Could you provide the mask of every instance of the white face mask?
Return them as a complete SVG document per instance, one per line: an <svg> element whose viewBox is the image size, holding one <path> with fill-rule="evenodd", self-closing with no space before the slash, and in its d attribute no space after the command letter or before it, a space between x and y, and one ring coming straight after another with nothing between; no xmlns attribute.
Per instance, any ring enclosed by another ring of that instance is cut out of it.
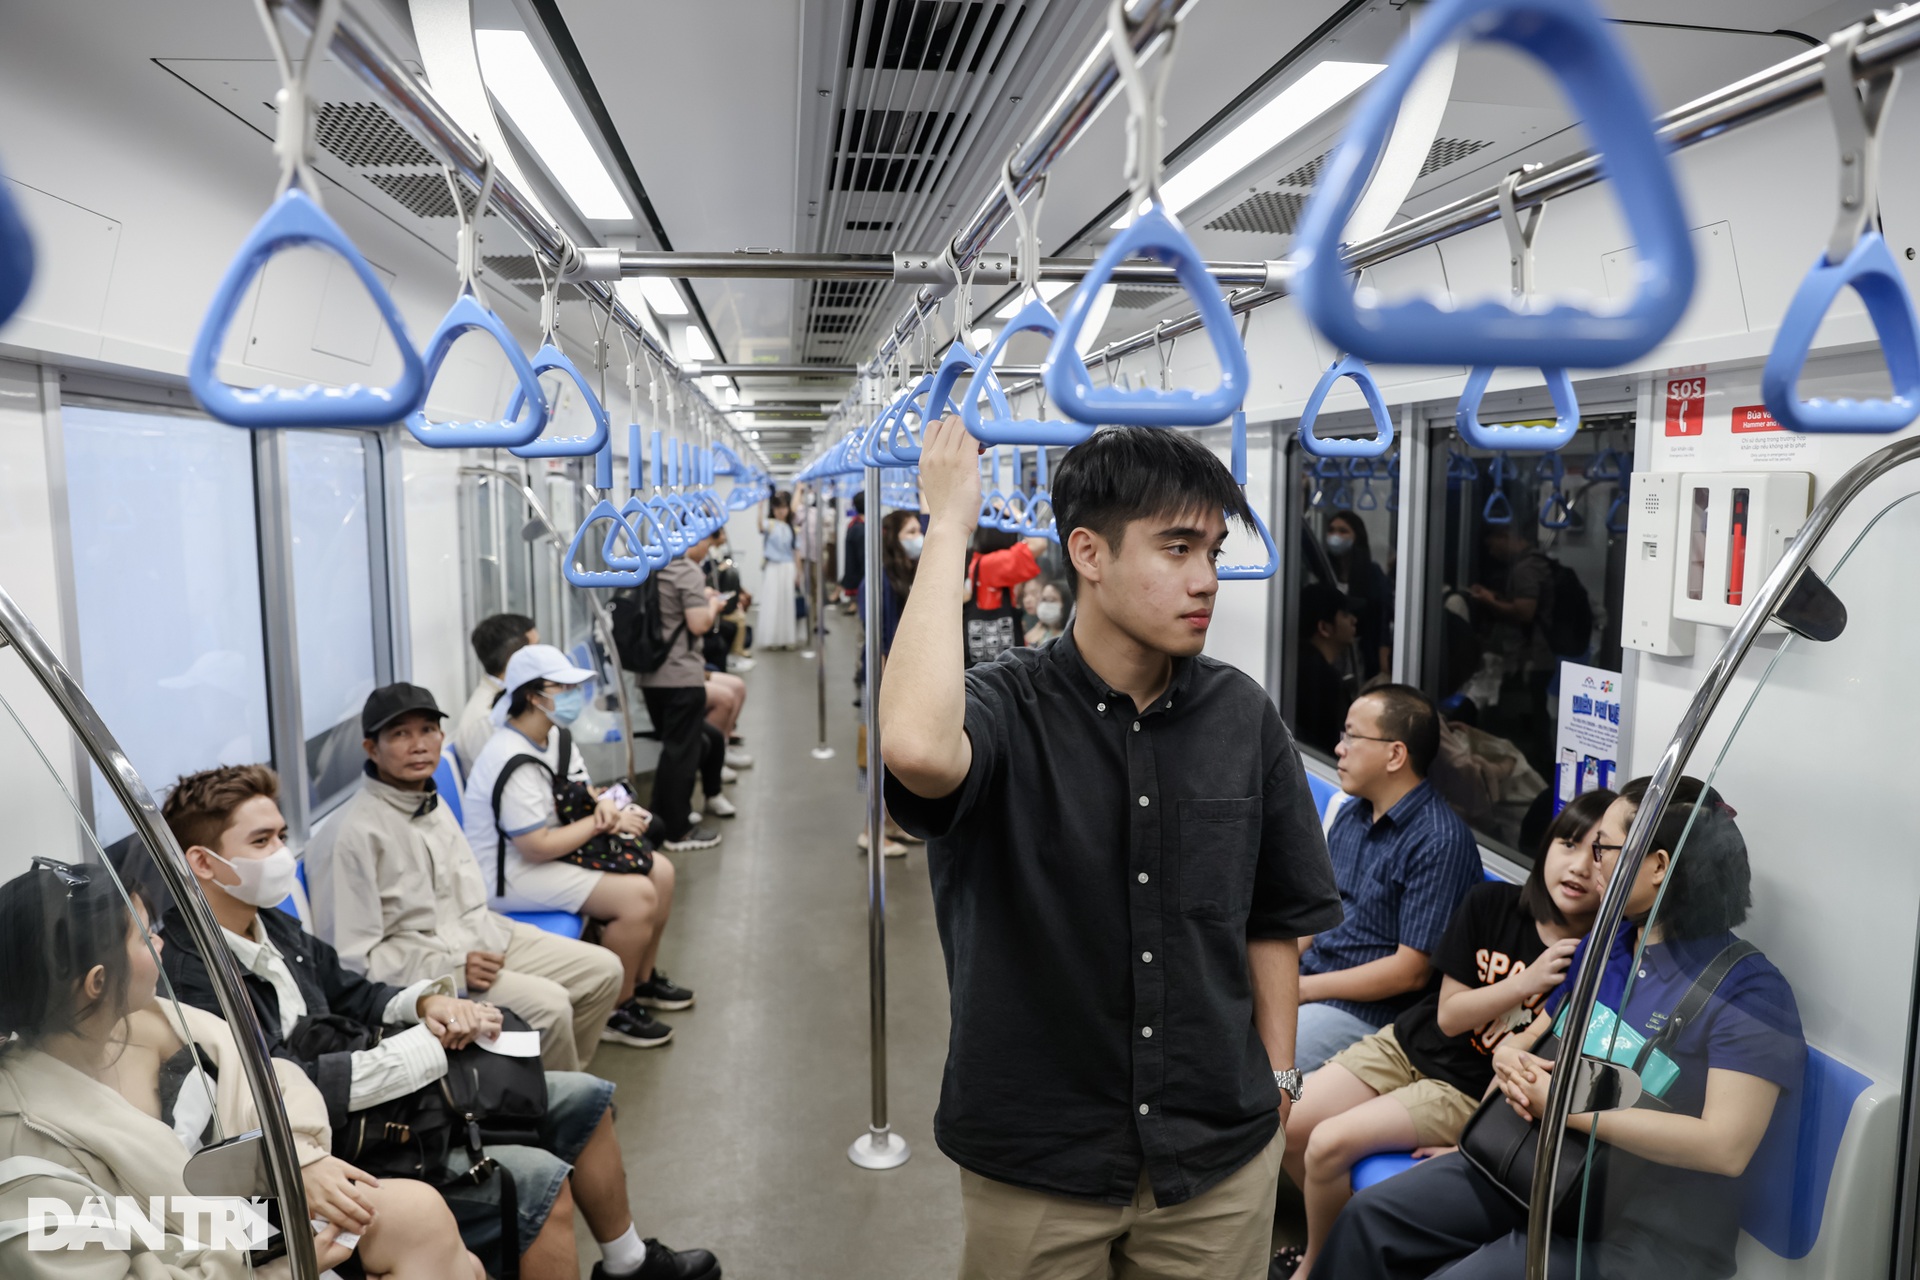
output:
<svg viewBox="0 0 1920 1280"><path fill-rule="evenodd" d="M902 549L909 558L915 560L919 559L923 546L924 538L917 536L902 537L900 541Z"/></svg>
<svg viewBox="0 0 1920 1280"><path fill-rule="evenodd" d="M1354 547L1354 539L1351 535L1334 534L1330 533L1326 536L1325 545L1328 552L1333 555L1341 555L1346 553Z"/></svg>
<svg viewBox="0 0 1920 1280"><path fill-rule="evenodd" d="M1061 622L1063 613L1063 606L1060 602L1050 601L1041 601L1036 608L1036 616L1042 625L1051 628L1059 626Z"/></svg>
<svg viewBox="0 0 1920 1280"><path fill-rule="evenodd" d="M278 906L291 892L296 882L297 862L290 848L283 845L264 858L231 861L208 849L209 855L230 868L239 876L239 884L219 886L228 894L240 902L262 908Z"/></svg>

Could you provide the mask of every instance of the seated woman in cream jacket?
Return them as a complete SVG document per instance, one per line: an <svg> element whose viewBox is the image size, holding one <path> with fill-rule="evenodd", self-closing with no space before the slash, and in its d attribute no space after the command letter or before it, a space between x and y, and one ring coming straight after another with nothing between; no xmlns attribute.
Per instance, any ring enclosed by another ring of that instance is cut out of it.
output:
<svg viewBox="0 0 1920 1280"><path fill-rule="evenodd" d="M284 1261L250 1273L244 1252L203 1248L192 1242L170 1199L188 1194L183 1174L190 1153L216 1134L228 1137L259 1125L231 1035L220 1018L155 998L158 969L145 940L146 906L138 900L131 914L105 871L37 862L33 869L0 887L0 1038L14 1037L0 1048L0 1275L98 1280L237 1280L288 1273ZM329 1223L314 1239L319 1265L401 1280L480 1280L479 1262L462 1248L452 1214L432 1187L403 1179L373 1180L330 1155L324 1103L297 1068L273 1064L299 1150L310 1214ZM124 1254L93 1243L79 1249L36 1250L28 1200L56 1199L76 1211L89 1196L133 1197L144 1210L152 1197L166 1197L165 1241L153 1249L133 1235ZM211 1080L187 1047L190 1038L212 1066ZM339 1243L342 1231L361 1236L355 1249Z"/></svg>

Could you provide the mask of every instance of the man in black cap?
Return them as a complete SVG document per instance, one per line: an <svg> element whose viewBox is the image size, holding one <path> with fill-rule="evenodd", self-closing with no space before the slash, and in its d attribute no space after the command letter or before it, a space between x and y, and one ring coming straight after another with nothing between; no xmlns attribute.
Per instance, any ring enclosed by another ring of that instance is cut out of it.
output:
<svg viewBox="0 0 1920 1280"><path fill-rule="evenodd" d="M542 1034L543 1063L551 1070L582 1070L590 1059L617 998L623 972L618 957L606 949L521 924L489 908L487 887L458 821L432 782L444 741L441 712L430 690L399 682L369 694L362 713L366 779L358 793L325 821L304 854L316 931L336 948L343 964L372 980L401 986L451 973L457 989L514 1009Z"/></svg>

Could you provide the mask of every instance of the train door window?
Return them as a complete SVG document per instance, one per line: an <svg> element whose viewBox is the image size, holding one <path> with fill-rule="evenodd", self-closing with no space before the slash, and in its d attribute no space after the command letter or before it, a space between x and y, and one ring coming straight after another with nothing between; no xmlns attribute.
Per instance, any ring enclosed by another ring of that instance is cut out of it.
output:
<svg viewBox="0 0 1920 1280"><path fill-rule="evenodd" d="M1530 860L1551 813L1560 663L1568 661L1618 669L1625 516L1619 477L1631 470L1632 416L1589 414L1576 438L1557 454L1497 453L1466 447L1448 423L1431 432L1428 566L1438 577L1429 587L1423 688L1439 705L1446 725L1434 783L1485 842Z"/></svg>
<svg viewBox="0 0 1920 1280"><path fill-rule="evenodd" d="M81 682L142 776L159 788L182 774L219 764L269 760L271 745L251 436L201 418L152 410L68 402L62 417ZM99 836L110 843L131 834L131 824L110 804L99 813Z"/></svg>
<svg viewBox="0 0 1920 1280"><path fill-rule="evenodd" d="M362 433L301 431L284 435L302 729L310 812L316 817L355 787L364 757L358 716L368 694L386 680L391 668L384 609L385 577L379 559L385 540L376 537L380 487L369 480L379 462L379 443Z"/></svg>
<svg viewBox="0 0 1920 1280"><path fill-rule="evenodd" d="M1294 442L1288 446L1286 469L1292 501L1284 517L1292 524L1298 553L1284 580L1291 606L1282 646L1282 705L1299 745L1330 763L1348 705L1367 685L1391 679L1395 638L1395 555L1399 530L1399 443L1379 460L1311 458ZM1275 539L1285 546L1280 529Z"/></svg>

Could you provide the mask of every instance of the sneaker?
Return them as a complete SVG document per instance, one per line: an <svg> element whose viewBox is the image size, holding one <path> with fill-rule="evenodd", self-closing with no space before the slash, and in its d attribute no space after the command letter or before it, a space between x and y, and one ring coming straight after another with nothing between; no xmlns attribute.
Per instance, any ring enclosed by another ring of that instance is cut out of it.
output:
<svg viewBox="0 0 1920 1280"><path fill-rule="evenodd" d="M737 730L728 736L727 743L730 746L741 746L744 742L744 735L741 731Z"/></svg>
<svg viewBox="0 0 1920 1280"><path fill-rule="evenodd" d="M744 674L753 670L756 665L754 659L730 655L726 664L728 672L736 674Z"/></svg>
<svg viewBox="0 0 1920 1280"><path fill-rule="evenodd" d="M905 857L907 850L905 845L891 839L883 839L882 852L884 857ZM862 831L857 838L858 847L864 854L869 848L870 842L866 832Z"/></svg>
<svg viewBox="0 0 1920 1280"><path fill-rule="evenodd" d="M723 794L716 794L705 798L705 813L719 818L730 818L736 816L738 812L737 807Z"/></svg>
<svg viewBox="0 0 1920 1280"><path fill-rule="evenodd" d="M695 825L688 830L681 838L664 840L662 847L669 852L680 852L712 848L717 846L723 841L720 831Z"/></svg>
<svg viewBox="0 0 1920 1280"><path fill-rule="evenodd" d="M689 814L689 822L696 826L704 819L705 815L703 811L699 810L692 810Z"/></svg>
<svg viewBox="0 0 1920 1280"><path fill-rule="evenodd" d="M592 1271L592 1280L721 1280L722 1270L715 1256L709 1251L702 1249L678 1251L669 1248L653 1238L645 1238L646 1254L642 1265L636 1270L616 1277L605 1269L604 1261L596 1263Z"/></svg>
<svg viewBox="0 0 1920 1280"><path fill-rule="evenodd" d="M600 1040L640 1048L658 1047L669 1042L673 1034L673 1029L630 1002L616 1008L601 1031Z"/></svg>
<svg viewBox="0 0 1920 1280"><path fill-rule="evenodd" d="M665 972L656 966L652 975L647 981L637 984L627 1007L634 1010L649 1009L672 1011L687 1009L694 1004L695 994L692 990L675 985Z"/></svg>
<svg viewBox="0 0 1920 1280"><path fill-rule="evenodd" d="M721 781L725 784L730 784L738 782L739 778L739 773L730 766L723 765L720 774Z"/></svg>
<svg viewBox="0 0 1920 1280"><path fill-rule="evenodd" d="M754 757L745 751L730 747L725 752L724 764L737 770L744 770L752 768L755 762Z"/></svg>

